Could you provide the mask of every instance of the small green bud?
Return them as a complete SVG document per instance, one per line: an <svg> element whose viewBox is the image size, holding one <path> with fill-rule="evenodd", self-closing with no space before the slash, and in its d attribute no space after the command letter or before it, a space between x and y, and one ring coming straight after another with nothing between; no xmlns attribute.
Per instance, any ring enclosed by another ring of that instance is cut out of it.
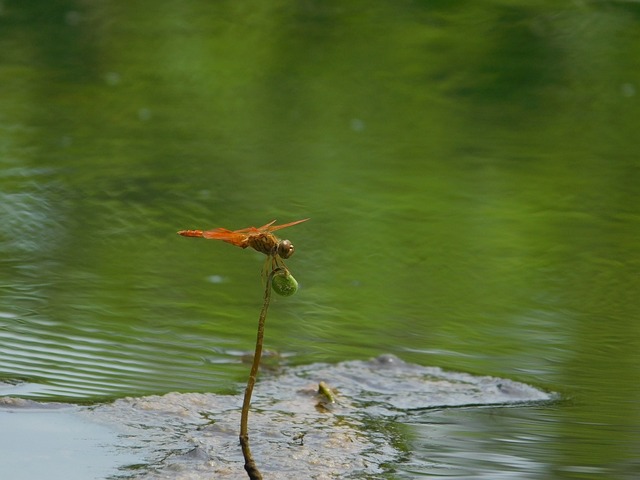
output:
<svg viewBox="0 0 640 480"><path fill-rule="evenodd" d="M336 396L332 389L323 381L320 381L318 387L318 394L323 397L324 397L325 401L332 404L336 403Z"/></svg>
<svg viewBox="0 0 640 480"><path fill-rule="evenodd" d="M279 272L274 275L272 281L272 287L274 291L278 294L282 296L292 296L297 292L298 288L298 283L294 277L288 272Z"/></svg>

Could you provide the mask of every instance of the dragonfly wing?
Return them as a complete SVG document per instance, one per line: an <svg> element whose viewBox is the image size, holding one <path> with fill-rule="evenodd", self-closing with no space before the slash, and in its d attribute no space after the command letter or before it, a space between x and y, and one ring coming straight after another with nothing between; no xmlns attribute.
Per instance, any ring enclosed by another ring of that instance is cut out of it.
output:
<svg viewBox="0 0 640 480"><path fill-rule="evenodd" d="M257 228L255 227L250 227L242 229L236 230L233 232L244 233L257 233L265 231L267 231L269 227L274 224L276 220L274 220L263 226Z"/></svg>
<svg viewBox="0 0 640 480"><path fill-rule="evenodd" d="M280 225L270 226L275 222L271 222L270 224L265 225L265 227L260 227L262 228L266 228L267 226L267 230L271 232L274 231L284 228L292 226L306 221L310 219L309 218L305 218L307 219L304 219L292 222L286 224Z"/></svg>

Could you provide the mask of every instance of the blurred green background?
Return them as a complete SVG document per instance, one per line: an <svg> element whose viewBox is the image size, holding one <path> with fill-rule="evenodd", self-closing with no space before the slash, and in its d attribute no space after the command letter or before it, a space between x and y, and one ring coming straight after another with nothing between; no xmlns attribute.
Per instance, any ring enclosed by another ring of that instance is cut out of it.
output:
<svg viewBox="0 0 640 480"><path fill-rule="evenodd" d="M0 3L0 379L26 381L21 394L41 400L102 401L123 396L176 391L239 392L249 370L242 357L252 349L262 296L261 254L218 242L177 237L179 229L239 228L311 217L310 221L279 232L297 247L287 264L301 284L296 297L274 299L267 322L266 347L281 353L283 365L368 358L391 352L410 362L511 378L561 393L568 403L523 410L498 433L484 427L474 434L494 448L527 451L538 463L493 470L523 478L631 478L640 471L638 448L640 444L640 162L638 152L640 65L640 4L630 1L314 1L220 1L6 0ZM433 459L432 442L415 442L416 455ZM428 436L430 426L417 425L409 437ZM449 443L453 457L474 445ZM483 465L458 457L480 476ZM411 474L428 477L432 472L423 464Z"/></svg>

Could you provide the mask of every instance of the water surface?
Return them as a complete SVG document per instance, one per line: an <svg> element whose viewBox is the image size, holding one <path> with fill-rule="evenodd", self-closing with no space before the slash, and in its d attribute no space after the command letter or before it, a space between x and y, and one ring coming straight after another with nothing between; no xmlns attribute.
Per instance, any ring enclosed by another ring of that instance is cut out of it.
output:
<svg viewBox="0 0 640 480"><path fill-rule="evenodd" d="M185 228L244 227L311 217L310 221L282 231L297 247L288 265L302 286L296 296L273 301L267 325L267 347L279 354L273 368L369 359L386 351L414 364L512 379L560 393L566 402L530 408L424 412L400 429L410 460L389 477L634 478L638 474L640 334L638 330L640 250L640 163L637 157L639 11L635 2L391 2L215 3L193 0L164 5L148 2L29 2L2 3L0 25L0 379L24 386L16 395L44 402L92 403L169 392L238 394L249 370L244 357L252 350L261 298L261 255L222 243L181 238L174 233Z"/></svg>

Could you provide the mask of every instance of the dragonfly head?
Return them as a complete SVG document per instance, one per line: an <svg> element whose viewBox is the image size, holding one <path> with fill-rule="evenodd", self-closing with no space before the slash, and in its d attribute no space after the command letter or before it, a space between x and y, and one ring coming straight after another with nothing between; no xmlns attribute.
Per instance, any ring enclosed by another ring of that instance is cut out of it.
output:
<svg viewBox="0 0 640 480"><path fill-rule="evenodd" d="M282 258L286 259L292 256L294 252L294 247L290 241L288 240L283 240L281 241L280 241L277 247L277 254Z"/></svg>

